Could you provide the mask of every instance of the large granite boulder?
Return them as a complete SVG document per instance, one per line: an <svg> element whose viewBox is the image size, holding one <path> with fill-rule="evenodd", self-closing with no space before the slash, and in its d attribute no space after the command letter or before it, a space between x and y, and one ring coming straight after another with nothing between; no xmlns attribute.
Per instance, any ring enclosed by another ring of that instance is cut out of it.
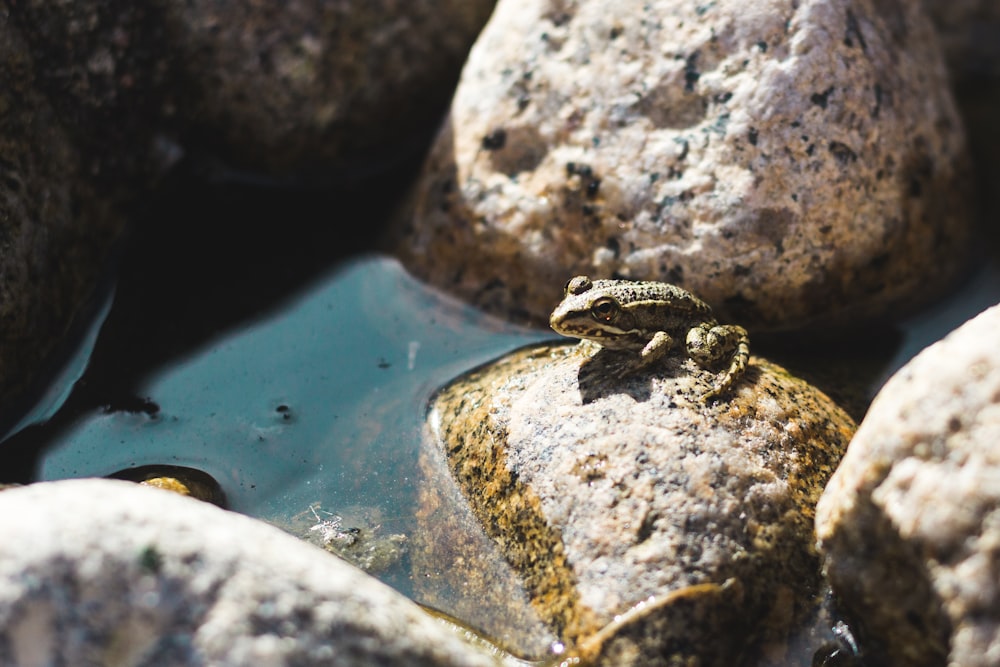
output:
<svg viewBox="0 0 1000 667"><path fill-rule="evenodd" d="M970 229L966 144L933 29L918 0L776 0L768 3L651 1L554 3L543 0L501 0L467 60L447 124L439 135L416 190L412 214L404 216L388 242L416 275L489 309L542 323L565 281L575 274L665 281L683 285L709 302L724 320L738 321L752 330L858 324L932 299L962 270Z"/></svg>
<svg viewBox="0 0 1000 667"><path fill-rule="evenodd" d="M786 644L812 606L821 581L812 528L813 507L853 432L854 423L822 393L756 356L730 396L706 404L700 397L713 386L715 374L676 356L619 380L613 355L589 345L528 347L447 385L432 402L421 462L426 481L421 488L421 543L412 551L419 598L481 629L517 655L541 659L553 645L600 665L700 664L727 665L757 650L783 656Z"/></svg>

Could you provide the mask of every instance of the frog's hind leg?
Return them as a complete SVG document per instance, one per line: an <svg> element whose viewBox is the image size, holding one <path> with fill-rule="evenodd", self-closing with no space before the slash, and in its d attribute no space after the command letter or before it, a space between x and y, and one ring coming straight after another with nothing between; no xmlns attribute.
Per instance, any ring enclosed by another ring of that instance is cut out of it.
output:
<svg viewBox="0 0 1000 667"><path fill-rule="evenodd" d="M705 400L727 393L745 372L749 358L749 338L745 329L736 325L713 325L705 323L690 330L686 339L688 355L697 363L706 368L714 366L723 359L729 359L729 366L715 382L712 389L703 396Z"/></svg>

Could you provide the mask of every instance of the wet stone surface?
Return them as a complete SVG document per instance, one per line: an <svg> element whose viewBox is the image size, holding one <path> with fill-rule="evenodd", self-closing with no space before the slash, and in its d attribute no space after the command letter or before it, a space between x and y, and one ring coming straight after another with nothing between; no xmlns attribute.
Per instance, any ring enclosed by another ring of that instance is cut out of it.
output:
<svg viewBox="0 0 1000 667"><path fill-rule="evenodd" d="M108 476L110 478L136 482L142 485L163 489L211 503L226 510L227 504L225 494L217 480L210 475L200 470L184 466L164 465L145 465L119 471Z"/></svg>
<svg viewBox="0 0 1000 667"><path fill-rule="evenodd" d="M810 607L819 585L818 561L812 546L813 506L853 432L854 422L823 394L763 359L755 357L729 399L705 403L700 397L713 385L715 374L674 355L621 381L612 373L620 358L591 344L523 348L448 385L432 400L422 457L421 520L437 528L419 550L435 568L422 569L421 556L414 555L415 582L428 603L470 622L516 654L539 656L554 642L599 664L643 664L669 656L721 665L750 650L781 644Z"/></svg>

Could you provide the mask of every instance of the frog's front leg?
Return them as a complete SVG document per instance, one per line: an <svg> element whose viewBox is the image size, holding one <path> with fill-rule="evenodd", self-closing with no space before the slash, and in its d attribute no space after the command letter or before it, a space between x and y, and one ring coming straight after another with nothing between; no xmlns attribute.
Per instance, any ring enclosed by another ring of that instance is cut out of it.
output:
<svg viewBox="0 0 1000 667"><path fill-rule="evenodd" d="M722 360L729 359L729 365L725 372L717 379L712 389L703 398L708 399L728 391L744 373L749 359L749 339L746 330L737 325L717 325L709 323L703 323L687 332L686 343L688 355L703 368L710 368Z"/></svg>
<svg viewBox="0 0 1000 667"><path fill-rule="evenodd" d="M671 336L664 331L657 331L646 345L641 349L639 367L645 367L655 362L664 356L673 346L674 342Z"/></svg>
<svg viewBox="0 0 1000 667"><path fill-rule="evenodd" d="M620 376L624 377L647 367L654 363L668 353L674 344L673 338L663 331L657 331L649 341L642 348L639 353L637 360L622 369Z"/></svg>

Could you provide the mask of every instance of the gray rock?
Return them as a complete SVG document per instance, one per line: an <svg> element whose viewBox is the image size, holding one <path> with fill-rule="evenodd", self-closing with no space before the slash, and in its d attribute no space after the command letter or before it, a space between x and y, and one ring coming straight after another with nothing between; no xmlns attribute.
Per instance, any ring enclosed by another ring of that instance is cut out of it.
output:
<svg viewBox="0 0 1000 667"><path fill-rule="evenodd" d="M685 286L709 302L721 318L759 330L862 321L934 297L961 268L969 233L965 140L932 28L918 1L782 0L751 6L739 0L706 3L659 1L553 3L537 0L502 0L469 56L445 128L440 133L415 194L412 215L403 217L389 241L413 273L494 311L543 323L567 279L576 274L663 280Z"/></svg>
<svg viewBox="0 0 1000 667"><path fill-rule="evenodd" d="M125 225L113 202L94 187L88 170L68 131L60 126L49 102L37 89L32 60L20 35L9 26L6 10L0 8L0 323L0 402L9 413L16 399L33 390L41 370L52 363L61 346L68 343L77 325L84 322L113 245Z"/></svg>
<svg viewBox="0 0 1000 667"><path fill-rule="evenodd" d="M4 490L0 497L0 663L6 665L96 664L147 665L496 665L496 659L462 641L452 630L394 591L343 562L271 526L174 493L116 480L72 480Z"/></svg>
<svg viewBox="0 0 1000 667"><path fill-rule="evenodd" d="M886 383L876 398L817 507L817 532L831 583L844 606L874 643L868 650L890 666L961 665L968 667L1000 664L1000 486L1000 371L996 351L997 333L1000 328L1000 307L995 305L918 355Z"/></svg>
<svg viewBox="0 0 1000 667"><path fill-rule="evenodd" d="M812 603L819 581L819 564L813 549L812 508L854 430L854 423L823 394L762 359L755 358L730 398L705 405L700 399L716 377L687 359L671 357L622 381L614 377L616 358L589 345L525 348L448 385L432 402L421 466L426 479L421 496L422 537L434 541L414 550L415 581L430 604L459 616L520 655L539 658L548 641L564 644L567 653L604 665L687 664L728 665L753 647L781 645Z"/></svg>

